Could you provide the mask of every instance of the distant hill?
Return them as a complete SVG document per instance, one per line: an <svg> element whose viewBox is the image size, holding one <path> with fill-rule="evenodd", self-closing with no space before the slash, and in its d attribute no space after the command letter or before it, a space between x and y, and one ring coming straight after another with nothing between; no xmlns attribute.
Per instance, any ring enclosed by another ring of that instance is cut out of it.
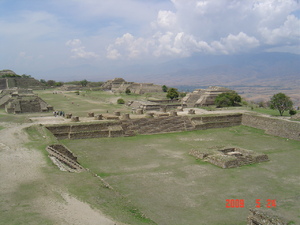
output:
<svg viewBox="0 0 300 225"><path fill-rule="evenodd" d="M187 59L176 59L160 65L156 70L164 71L164 72L144 77L145 81L163 84L166 83L170 85L180 85L207 86L211 85L232 86L240 85L242 86L249 85L247 86L258 85L282 86L299 85L300 83L300 55L285 53L262 53L260 54L237 55L229 56L220 55L222 56L197 56Z"/></svg>

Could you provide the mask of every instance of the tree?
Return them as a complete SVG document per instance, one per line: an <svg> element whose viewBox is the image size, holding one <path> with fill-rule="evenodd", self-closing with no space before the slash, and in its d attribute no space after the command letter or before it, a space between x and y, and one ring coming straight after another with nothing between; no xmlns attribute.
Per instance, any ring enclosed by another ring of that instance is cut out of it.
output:
<svg viewBox="0 0 300 225"><path fill-rule="evenodd" d="M47 86L55 86L56 81L52 80L48 80L47 82Z"/></svg>
<svg viewBox="0 0 300 225"><path fill-rule="evenodd" d="M275 109L279 111L281 117L283 115L284 111L292 109L293 105L293 102L289 99L291 98L287 96L283 93L277 93L279 94L274 94L271 99L270 103L270 107L271 109Z"/></svg>
<svg viewBox="0 0 300 225"><path fill-rule="evenodd" d="M88 83L89 82L85 79L81 81L80 80L80 84L84 87L86 87Z"/></svg>
<svg viewBox="0 0 300 225"><path fill-rule="evenodd" d="M168 91L168 87L165 85L163 85L162 88L163 92L167 92Z"/></svg>
<svg viewBox="0 0 300 225"><path fill-rule="evenodd" d="M132 91L128 88L126 88L125 92L128 96L131 92Z"/></svg>
<svg viewBox="0 0 300 225"><path fill-rule="evenodd" d="M167 93L166 97L171 99L171 100L175 98L175 99L178 98L179 94L177 90L178 89L173 88L169 88L167 92Z"/></svg>
<svg viewBox="0 0 300 225"><path fill-rule="evenodd" d="M46 84L46 81L44 79L40 79L40 81L42 84Z"/></svg>
<svg viewBox="0 0 300 225"><path fill-rule="evenodd" d="M215 103L217 107L228 107L237 105L241 102L241 98L235 91L232 91L228 92L222 93L217 96L215 100Z"/></svg>

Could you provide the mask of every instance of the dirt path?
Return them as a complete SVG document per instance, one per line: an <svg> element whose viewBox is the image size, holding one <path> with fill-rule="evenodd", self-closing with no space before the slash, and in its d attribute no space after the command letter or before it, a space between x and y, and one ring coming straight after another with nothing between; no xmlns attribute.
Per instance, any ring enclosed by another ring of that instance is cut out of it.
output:
<svg viewBox="0 0 300 225"><path fill-rule="evenodd" d="M5 129L0 130L0 202L6 202L6 206L2 206L2 210L8 210L17 204L13 198L21 185L25 183L34 182L45 179L41 169L46 166L43 156L38 150L25 148L24 145L28 140L27 134L22 129L33 124L22 124L0 123L0 126L5 127ZM93 224L112 225L119 224L106 217L101 211L93 209L86 203L80 201L67 193L56 190L54 184L47 184L47 188L50 192L54 190L61 195L62 201L58 201L58 198L53 198L51 194L34 198L28 203L33 211L33 213L39 213L57 224Z"/></svg>

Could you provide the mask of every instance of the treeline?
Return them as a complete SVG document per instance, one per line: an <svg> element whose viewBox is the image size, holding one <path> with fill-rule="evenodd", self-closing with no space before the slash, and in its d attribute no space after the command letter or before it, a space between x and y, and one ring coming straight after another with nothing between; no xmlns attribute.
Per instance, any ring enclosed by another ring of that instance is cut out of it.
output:
<svg viewBox="0 0 300 225"><path fill-rule="evenodd" d="M25 74L21 75L13 74L2 74L4 75L0 75L0 78L32 78L31 75L27 75Z"/></svg>
<svg viewBox="0 0 300 225"><path fill-rule="evenodd" d="M41 79L40 82L44 85L50 87L59 87L65 85L77 85L83 87L97 87L101 86L104 82L97 82L87 81L86 79L79 81L61 82L63 81L47 80Z"/></svg>

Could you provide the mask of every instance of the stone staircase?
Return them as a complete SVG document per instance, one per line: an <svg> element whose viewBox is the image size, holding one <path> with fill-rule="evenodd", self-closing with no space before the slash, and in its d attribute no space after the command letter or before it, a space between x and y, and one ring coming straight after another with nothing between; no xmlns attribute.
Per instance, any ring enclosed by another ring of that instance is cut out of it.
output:
<svg viewBox="0 0 300 225"><path fill-rule="evenodd" d="M186 99L184 103L186 104L188 108L194 107L195 105L195 104L200 97L200 94L192 93L186 98Z"/></svg>
<svg viewBox="0 0 300 225"><path fill-rule="evenodd" d="M83 171L84 169L78 162L63 154L54 148L50 146L47 146L46 150L48 151L49 155L50 156L54 157L61 162L77 172Z"/></svg>

